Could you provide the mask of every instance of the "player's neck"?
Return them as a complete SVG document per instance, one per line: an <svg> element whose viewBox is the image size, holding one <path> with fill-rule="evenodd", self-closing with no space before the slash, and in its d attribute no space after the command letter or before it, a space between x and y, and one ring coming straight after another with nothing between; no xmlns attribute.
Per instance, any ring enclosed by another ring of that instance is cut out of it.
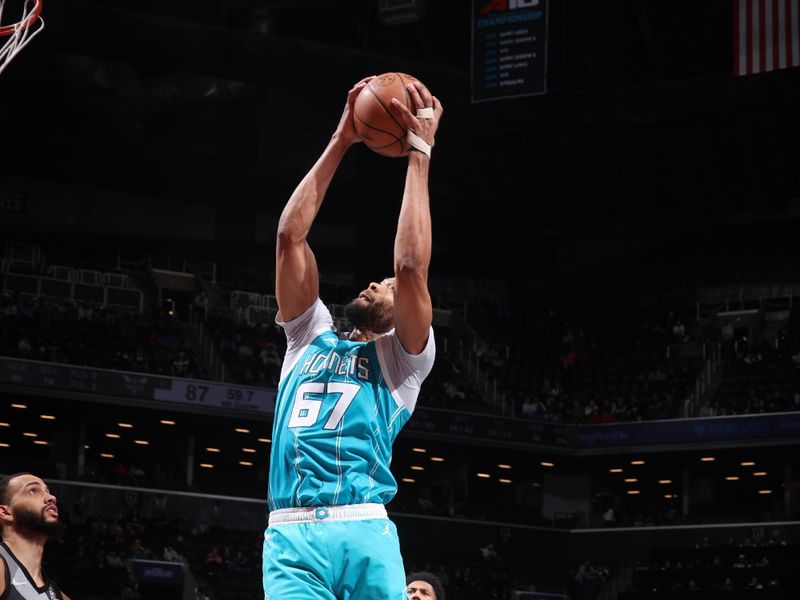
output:
<svg viewBox="0 0 800 600"><path fill-rule="evenodd" d="M10 549L16 558L25 568L38 586L44 585L44 580L41 569L43 553L47 539L46 535L38 534L21 533L14 530L9 530L4 533L3 540Z"/></svg>
<svg viewBox="0 0 800 600"><path fill-rule="evenodd" d="M368 342L375 338L376 336L370 332L365 330L363 331L357 328L352 330L349 335L349 339L352 341L363 342Z"/></svg>
<svg viewBox="0 0 800 600"><path fill-rule="evenodd" d="M384 335L387 332L377 333L367 330L362 330L355 328L349 333L348 339L352 341L365 342L369 342L374 340Z"/></svg>

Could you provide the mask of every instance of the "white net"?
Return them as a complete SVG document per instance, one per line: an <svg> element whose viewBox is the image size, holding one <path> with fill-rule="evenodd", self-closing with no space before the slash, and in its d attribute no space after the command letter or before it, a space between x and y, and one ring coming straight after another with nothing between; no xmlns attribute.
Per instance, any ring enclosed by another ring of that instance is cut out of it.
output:
<svg viewBox="0 0 800 600"><path fill-rule="evenodd" d="M21 14L10 16L17 21L5 25L3 12L6 8L6 0L0 0L0 74L23 48L44 28L44 22L41 16L42 0L23 0Z"/></svg>

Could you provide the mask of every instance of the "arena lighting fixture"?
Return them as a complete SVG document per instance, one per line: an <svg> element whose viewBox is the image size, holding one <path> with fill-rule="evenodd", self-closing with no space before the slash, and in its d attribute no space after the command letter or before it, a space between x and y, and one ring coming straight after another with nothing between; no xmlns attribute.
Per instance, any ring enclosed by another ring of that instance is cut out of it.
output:
<svg viewBox="0 0 800 600"><path fill-rule="evenodd" d="M505 464L498 464L498 467L501 469L510 469L512 468L511 465Z"/></svg>
<svg viewBox="0 0 800 600"><path fill-rule="evenodd" d="M508 484L512 483L512 480L510 479L505 478L501 478L497 480L499 481L499 482L504 484Z"/></svg>
<svg viewBox="0 0 800 600"><path fill-rule="evenodd" d="M492 476L490 475L491 474L478 472L476 474L478 478L489 478Z"/></svg>
<svg viewBox="0 0 800 600"><path fill-rule="evenodd" d="M746 461L740 463L740 466L747 467L756 465L756 463L752 461Z"/></svg>
<svg viewBox="0 0 800 600"><path fill-rule="evenodd" d="M412 451L416 453L427 453L427 450L428 449L415 447L416 448L412 448Z"/></svg>
<svg viewBox="0 0 800 600"><path fill-rule="evenodd" d="M257 451L256 449L252 448L242 448L242 451L246 453L256 453Z"/></svg>
<svg viewBox="0 0 800 600"><path fill-rule="evenodd" d="M204 448L208 452L217 453L221 452L219 448L211 447Z"/></svg>
<svg viewBox="0 0 800 600"><path fill-rule="evenodd" d="M37 445L48 445L48 442L44 440L33 440L33 443Z"/></svg>
<svg viewBox="0 0 800 600"><path fill-rule="evenodd" d="M27 409L27 405L19 403L12 403L10 404L11 408L22 409Z"/></svg>
<svg viewBox="0 0 800 600"><path fill-rule="evenodd" d="M755 472L754 471L753 476L761 477L759 476L767 476L768 473L764 471L757 471L759 472Z"/></svg>
<svg viewBox="0 0 800 600"><path fill-rule="evenodd" d="M118 427L122 428L131 429L133 428L133 425L129 423L125 423L119 422L121 423L117 423Z"/></svg>
<svg viewBox="0 0 800 600"><path fill-rule="evenodd" d="M0 422L0 427L10 427L10 424L6 422Z"/></svg>
<svg viewBox="0 0 800 600"><path fill-rule="evenodd" d="M620 468L610 468L609 471L611 473L622 473L624 469Z"/></svg>
<svg viewBox="0 0 800 600"><path fill-rule="evenodd" d="M763 495L771 494L772 492L773 491L768 489L758 490L758 494Z"/></svg>
<svg viewBox="0 0 800 600"><path fill-rule="evenodd" d="M114 458L114 454L108 453L102 453L101 452L100 457L105 458L110 458L108 459Z"/></svg>
<svg viewBox="0 0 800 600"><path fill-rule="evenodd" d="M636 478L626 478L623 480L627 483L633 483L638 482L638 479Z"/></svg>
<svg viewBox="0 0 800 600"><path fill-rule="evenodd" d="M540 464L542 466L550 468L555 467L555 464L551 462L547 461L541 461Z"/></svg>
<svg viewBox="0 0 800 600"><path fill-rule="evenodd" d="M107 433L106 432L105 437L115 439L119 439L122 437L118 434L114 433Z"/></svg>
<svg viewBox="0 0 800 600"><path fill-rule="evenodd" d="M445 460L444 458L435 456L431 456L430 459L433 462L444 462Z"/></svg>
<svg viewBox="0 0 800 600"><path fill-rule="evenodd" d="M271 443L271 439L269 438L258 438L257 440L258 442L267 444Z"/></svg>
<svg viewBox="0 0 800 600"><path fill-rule="evenodd" d="M644 465L646 461L642 460L634 460L629 463L632 465Z"/></svg>
<svg viewBox="0 0 800 600"><path fill-rule="evenodd" d="M407 478L402 478L401 481L408 483L415 483L416 481L415 479L406 477Z"/></svg>
<svg viewBox="0 0 800 600"><path fill-rule="evenodd" d="M199 465L201 468L212 469L214 468L214 465L209 463L200 463Z"/></svg>
<svg viewBox="0 0 800 600"><path fill-rule="evenodd" d="M661 479L663 480L659 480L658 483L664 485L671 484L672 482L672 480L668 479Z"/></svg>
<svg viewBox="0 0 800 600"><path fill-rule="evenodd" d="M249 461L239 461L239 464L243 466L253 466L253 463Z"/></svg>
<svg viewBox="0 0 800 600"><path fill-rule="evenodd" d="M0 443L0 448L7 448L11 446L7 443Z"/></svg>
<svg viewBox="0 0 800 600"><path fill-rule="evenodd" d="M42 414L40 416L41 419L46 420L55 420L56 418L56 417L52 415Z"/></svg>
<svg viewBox="0 0 800 600"><path fill-rule="evenodd" d="M29 432L23 432L23 436L25 437L29 437L34 438L38 437L38 435L37 433Z"/></svg>
<svg viewBox="0 0 800 600"><path fill-rule="evenodd" d="M86 444L85 446L84 444L84 449L88 449L86 450L90 449L90 445Z"/></svg>
<svg viewBox="0 0 800 600"><path fill-rule="evenodd" d="M250 430L246 428L235 428L235 432L240 433L250 433Z"/></svg>
<svg viewBox="0 0 800 600"><path fill-rule="evenodd" d="M143 446L149 445L150 442L146 440L134 440L134 443L137 445L145 445Z"/></svg>
<svg viewBox="0 0 800 600"><path fill-rule="evenodd" d="M629 490L628 489L627 494L632 495L639 495L641 491L637 490Z"/></svg>
<svg viewBox="0 0 800 600"><path fill-rule="evenodd" d="M701 457L701 462L713 462L716 460L715 457Z"/></svg>
<svg viewBox="0 0 800 600"><path fill-rule="evenodd" d="M664 497L666 499L672 499L673 497L673 495L671 494L665 494Z"/></svg>
<svg viewBox="0 0 800 600"><path fill-rule="evenodd" d="M163 419L159 421L161 422L160 423L164 425L168 425L172 426L176 424L177 423L173 420Z"/></svg>
<svg viewBox="0 0 800 600"><path fill-rule="evenodd" d="M740 478L737 476L727 476L726 475L725 480L730 481L738 481Z"/></svg>

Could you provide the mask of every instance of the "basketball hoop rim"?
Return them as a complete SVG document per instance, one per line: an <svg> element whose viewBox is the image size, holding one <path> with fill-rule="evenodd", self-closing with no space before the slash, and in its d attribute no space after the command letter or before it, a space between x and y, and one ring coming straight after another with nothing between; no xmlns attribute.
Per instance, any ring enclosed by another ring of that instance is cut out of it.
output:
<svg viewBox="0 0 800 600"><path fill-rule="evenodd" d="M0 26L0 37L9 36L19 29L26 29L33 25L34 22L39 19L42 10L43 0L33 0L35 5L26 19L9 25Z"/></svg>

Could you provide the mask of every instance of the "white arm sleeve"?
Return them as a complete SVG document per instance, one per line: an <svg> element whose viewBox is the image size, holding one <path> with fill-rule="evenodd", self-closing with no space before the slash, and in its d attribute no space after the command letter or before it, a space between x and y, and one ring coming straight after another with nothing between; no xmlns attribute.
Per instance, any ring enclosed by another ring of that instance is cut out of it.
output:
<svg viewBox="0 0 800 600"><path fill-rule="evenodd" d="M426 345L422 352L417 355L408 353L402 346L394 330L376 341L376 349L383 376L398 407L405 406L409 412L413 412L422 383L432 369L435 357L435 348L434 333L431 326Z"/></svg>
<svg viewBox="0 0 800 600"><path fill-rule="evenodd" d="M318 297L315 302L299 316L288 322L275 321L277 325L284 329L287 339L287 348L280 374L281 382L291 370L314 339L322 333L334 330L333 321L329 311Z"/></svg>

